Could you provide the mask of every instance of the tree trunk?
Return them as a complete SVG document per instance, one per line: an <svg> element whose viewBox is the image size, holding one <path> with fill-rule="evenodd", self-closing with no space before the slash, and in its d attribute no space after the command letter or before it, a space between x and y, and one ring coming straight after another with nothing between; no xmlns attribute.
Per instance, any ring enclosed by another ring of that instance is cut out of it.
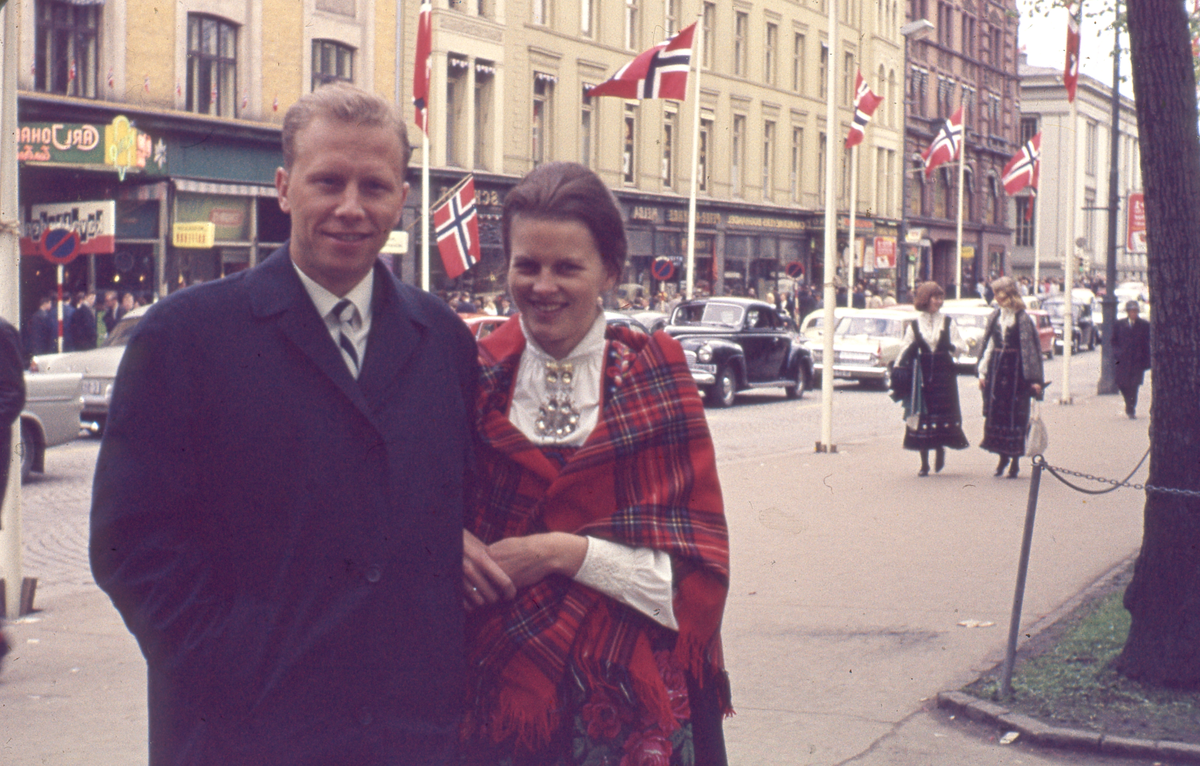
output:
<svg viewBox="0 0 1200 766"><path fill-rule="evenodd" d="M1148 483L1155 487L1200 490L1200 267L1200 147L1195 80L1185 5L1179 0L1128 0L1127 5L1147 217L1153 365L1152 369L1151 458ZM1145 500L1143 545L1124 602L1132 617L1131 631L1117 665L1120 673L1155 685L1200 688L1200 498L1149 491Z"/></svg>

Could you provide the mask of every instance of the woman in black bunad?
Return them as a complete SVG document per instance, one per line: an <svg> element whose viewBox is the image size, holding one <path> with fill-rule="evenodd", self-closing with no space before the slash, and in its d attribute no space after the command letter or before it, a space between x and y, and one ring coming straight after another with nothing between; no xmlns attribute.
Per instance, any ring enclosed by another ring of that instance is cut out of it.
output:
<svg viewBox="0 0 1200 766"><path fill-rule="evenodd" d="M919 312L917 318L907 323L901 352L894 368L902 370L901 379L912 382L901 396L907 395L917 405L906 408L906 431L903 445L906 450L920 451L921 465L918 476L923 477L929 475L929 450L935 450L935 471L940 472L945 465L945 448L964 449L969 445L963 431L954 356L965 351L966 347L952 318L941 313L945 292L936 282L924 282L915 291L914 306ZM919 391L914 399L914 389Z"/></svg>
<svg viewBox="0 0 1200 766"><path fill-rule="evenodd" d="M661 331L651 336L606 324L599 299L612 290L624 268L627 246L619 207L601 179L581 164L558 162L540 165L506 196L501 223L508 287L521 313L480 341L482 372L478 402L480 494L466 521L464 575L470 684L461 763L482 766L581 766L600 763L725 766L721 718L732 711L720 650L720 627L728 585L728 539L715 455L700 396L679 343Z"/></svg>
<svg viewBox="0 0 1200 766"><path fill-rule="evenodd" d="M1000 477L1008 467L1008 478L1017 478L1019 471L1019 459L1025 449L1025 438L1031 411L1031 396L1041 400L1045 384L1041 348L1036 326L1025 310L1025 305L1013 280L1004 276L991 284L998 308L989 319L979 364L979 384L983 393L984 435L981 447L1000 456L994 475Z"/></svg>

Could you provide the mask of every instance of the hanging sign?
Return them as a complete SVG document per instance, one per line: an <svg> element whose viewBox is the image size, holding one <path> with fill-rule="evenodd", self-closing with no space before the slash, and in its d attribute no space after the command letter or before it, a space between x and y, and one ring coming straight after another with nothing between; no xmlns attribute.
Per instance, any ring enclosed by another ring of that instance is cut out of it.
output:
<svg viewBox="0 0 1200 766"><path fill-rule="evenodd" d="M896 254L897 242L894 237L874 237L874 247L875 267L878 269L888 269L895 268L896 262Z"/></svg>
<svg viewBox="0 0 1200 766"><path fill-rule="evenodd" d="M1146 233L1146 222L1144 196L1142 192L1134 192L1129 195L1127 221L1127 243L1126 247L1128 253L1148 253L1148 248Z"/></svg>
<svg viewBox="0 0 1200 766"><path fill-rule="evenodd" d="M174 223L173 228L172 244L177 248L200 249L208 249L213 247L215 242L215 224L211 222L189 222L187 223Z"/></svg>
<svg viewBox="0 0 1200 766"><path fill-rule="evenodd" d="M115 249L115 201L103 201L31 205L20 238L21 255L41 255L54 264L67 264L80 254L114 253Z"/></svg>

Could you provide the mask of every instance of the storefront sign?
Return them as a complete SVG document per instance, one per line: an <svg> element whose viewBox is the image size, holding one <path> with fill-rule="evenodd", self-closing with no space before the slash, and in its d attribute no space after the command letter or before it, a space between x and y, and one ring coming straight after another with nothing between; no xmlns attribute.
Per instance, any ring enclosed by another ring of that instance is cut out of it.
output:
<svg viewBox="0 0 1200 766"><path fill-rule="evenodd" d="M1146 230L1146 221L1144 197L1142 191L1129 194L1127 224L1127 253L1148 253Z"/></svg>
<svg viewBox="0 0 1200 766"><path fill-rule="evenodd" d="M874 232L875 224L871 219L855 218L855 227L856 233L860 234L865 231ZM839 230L848 230L850 222L849 216L839 216L837 224Z"/></svg>
<svg viewBox="0 0 1200 766"><path fill-rule="evenodd" d="M212 224L216 230L216 238L223 241L246 241L250 239L249 218L251 199L246 197L201 194L181 191L177 196L177 220L184 222L202 222Z"/></svg>
<svg viewBox="0 0 1200 766"><path fill-rule="evenodd" d="M389 233L388 239L380 252L390 254L403 254L408 252L409 240L407 231L393 231Z"/></svg>
<svg viewBox="0 0 1200 766"><path fill-rule="evenodd" d="M897 242L894 237L874 237L874 245L875 269L888 269L895 268L896 262L896 254Z"/></svg>
<svg viewBox="0 0 1200 766"><path fill-rule="evenodd" d="M195 222L191 223L174 223L172 242L176 248L199 249L209 249L214 247L216 227L212 222Z"/></svg>
<svg viewBox="0 0 1200 766"><path fill-rule="evenodd" d="M17 159L23 162L36 162L49 165L96 166L112 168L122 177L131 169L159 174L166 173L166 145L159 139L157 149L152 137L134 126L126 116L117 116L109 125L61 123L24 123L17 130Z"/></svg>
<svg viewBox="0 0 1200 766"><path fill-rule="evenodd" d="M974 259L975 255L975 250L974 246L964 245L961 249L961 256L963 260L970 260Z"/></svg>
<svg viewBox="0 0 1200 766"><path fill-rule="evenodd" d="M630 220L657 223L660 221L659 209L652 206L633 206L630 215Z"/></svg>
<svg viewBox="0 0 1200 766"><path fill-rule="evenodd" d="M95 201L89 202L32 205L23 226L20 247L21 255L41 255L55 263L67 263L79 254L113 253L115 249L115 201Z"/></svg>
<svg viewBox="0 0 1200 766"><path fill-rule="evenodd" d="M920 244L926 237L926 228L911 228L906 233L905 240L906 244L915 245Z"/></svg>
<svg viewBox="0 0 1200 766"><path fill-rule="evenodd" d="M711 211L705 212L697 212L696 219L697 225L718 226L721 222L721 218L720 213ZM688 224L688 210L676 209L667 210L667 223Z"/></svg>
<svg viewBox="0 0 1200 766"><path fill-rule="evenodd" d="M806 230L806 222L802 220L793 218L778 218L762 216L728 215L726 219L727 225L733 226L785 230Z"/></svg>

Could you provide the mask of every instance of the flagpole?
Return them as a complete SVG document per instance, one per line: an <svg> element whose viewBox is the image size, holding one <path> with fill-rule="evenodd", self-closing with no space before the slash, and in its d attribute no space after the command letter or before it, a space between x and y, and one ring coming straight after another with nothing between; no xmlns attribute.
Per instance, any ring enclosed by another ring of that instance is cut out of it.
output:
<svg viewBox="0 0 1200 766"><path fill-rule="evenodd" d="M822 412L821 441L816 444L816 452L837 452L832 440L832 422L833 400L835 310L836 296L834 281L836 269L835 257L837 244L833 142L837 134L836 125L835 95L838 31L837 20L838 1L828 2L828 58L826 90L826 135L825 190L823 290L824 308L822 338Z"/></svg>
<svg viewBox="0 0 1200 766"><path fill-rule="evenodd" d="M965 167L965 146L966 132L964 115L963 121L960 127L962 132L959 144L958 193L956 230L956 274L955 278L956 292L955 298L962 299L962 264L963 210Z"/></svg>
<svg viewBox="0 0 1200 766"><path fill-rule="evenodd" d="M1037 297L1039 293L1040 283L1040 260L1041 222L1038 214L1039 200L1040 194L1037 193L1037 188L1033 186L1032 196L1029 203L1032 207L1031 219L1033 227L1035 227L1033 234L1034 258L1034 270L1033 274L1034 288L1034 296Z"/></svg>
<svg viewBox="0 0 1200 766"><path fill-rule="evenodd" d="M853 308L853 299L855 284L855 261L857 253L856 242L856 211L858 168L858 143L851 150L851 181L849 219L849 251L847 271L848 306Z"/></svg>
<svg viewBox="0 0 1200 766"><path fill-rule="evenodd" d="M700 132L700 72L701 68L700 55L702 51L703 33L702 12L697 16L696 31L693 37L693 51L691 58L695 79L691 171L691 178L689 198L686 264L685 299L692 300L694 285L695 239L698 176L698 155Z"/></svg>
<svg viewBox="0 0 1200 766"><path fill-rule="evenodd" d="M1062 381L1062 392L1058 404L1073 404L1070 376L1070 363L1072 358L1074 330L1073 305L1073 280L1075 239L1077 138L1077 102L1072 98L1069 121L1070 141L1070 174L1067 179L1070 185L1067 230L1068 234L1064 256L1064 275Z"/></svg>
<svg viewBox="0 0 1200 766"><path fill-rule="evenodd" d="M422 205L421 228L422 237L421 266L422 277L421 281L422 289L426 292L430 291L430 203L429 156L430 146L427 131L422 131Z"/></svg>

